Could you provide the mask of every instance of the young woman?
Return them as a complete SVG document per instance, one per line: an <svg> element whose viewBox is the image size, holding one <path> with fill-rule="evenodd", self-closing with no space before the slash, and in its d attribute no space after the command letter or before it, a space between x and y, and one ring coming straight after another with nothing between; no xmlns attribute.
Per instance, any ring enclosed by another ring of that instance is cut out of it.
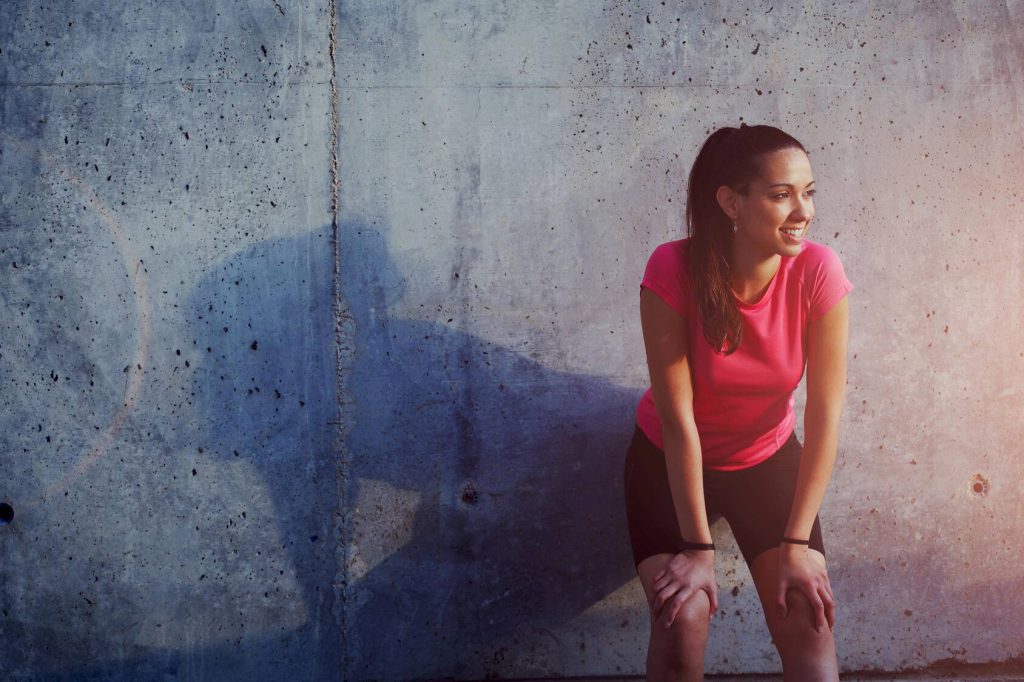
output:
<svg viewBox="0 0 1024 682"><path fill-rule="evenodd" d="M806 237L813 214L814 181L807 152L797 140L775 127L744 125L716 130L703 144L689 175L686 214L689 237L659 245L650 256L641 284L640 313L651 384L638 405L636 430L626 457L624 473L628 526L635 565L651 610L651 632L647 658L647 680L701 680L710 618L718 607L710 522L725 517L752 575L774 643L782 660L785 680L839 680L833 635L835 600L828 576L818 514L835 460L846 373L849 280L835 251ZM807 393L803 446L796 437L793 393L807 367Z"/></svg>

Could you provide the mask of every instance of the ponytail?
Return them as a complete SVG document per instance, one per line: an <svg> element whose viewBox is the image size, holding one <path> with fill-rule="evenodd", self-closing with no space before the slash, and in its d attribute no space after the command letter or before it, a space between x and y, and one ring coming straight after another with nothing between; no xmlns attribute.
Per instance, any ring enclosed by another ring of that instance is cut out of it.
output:
<svg viewBox="0 0 1024 682"><path fill-rule="evenodd" d="M742 319L732 291L731 277L732 271L731 255L734 236L733 222L720 206L716 197L718 187L725 185L746 196L751 182L760 175L760 158L766 154L788 148L797 148L807 152L796 139L772 126L743 124L738 128L724 127L713 132L703 144L694 162L688 178L686 216L689 240L687 252L687 264L705 339L716 351L729 355L737 350L743 338Z"/></svg>

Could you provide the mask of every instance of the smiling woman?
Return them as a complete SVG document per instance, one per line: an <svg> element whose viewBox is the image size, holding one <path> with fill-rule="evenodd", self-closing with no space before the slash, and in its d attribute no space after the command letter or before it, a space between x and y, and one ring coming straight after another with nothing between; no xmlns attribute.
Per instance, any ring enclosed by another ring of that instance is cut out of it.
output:
<svg viewBox="0 0 1024 682"><path fill-rule="evenodd" d="M815 190L808 155L800 149L788 148L764 155L760 162L761 175L751 181L746 195L726 185L719 186L715 196L720 205L731 214L744 214L733 221L737 231L743 229L744 235L737 234L741 242L746 241L751 247L733 255L748 257L747 269L742 264L734 263L741 270L748 269L781 249L784 255L795 256L800 253L800 245L814 214L813 197ZM742 272L736 272L733 285L742 284Z"/></svg>
<svg viewBox="0 0 1024 682"><path fill-rule="evenodd" d="M718 607L709 519L725 517L751 573L787 679L837 680L838 671L833 634L835 600L828 574L818 513L835 459L844 389L848 318L847 293L853 289L834 250L806 237L814 214L814 184L809 157L799 142L774 126L745 126L717 130L705 142L690 173L687 198L688 237L659 245L650 256L641 283L640 311L651 386L638 403L635 433L626 457L624 473L628 528L636 568L650 607L652 627L647 659L649 679L702 679L709 618ZM807 403L804 419L806 447L796 438L793 392L807 368Z"/></svg>

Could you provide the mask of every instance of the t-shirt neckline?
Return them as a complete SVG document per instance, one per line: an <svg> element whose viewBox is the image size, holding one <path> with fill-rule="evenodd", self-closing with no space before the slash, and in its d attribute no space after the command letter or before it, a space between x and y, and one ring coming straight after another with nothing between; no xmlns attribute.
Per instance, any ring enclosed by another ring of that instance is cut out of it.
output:
<svg viewBox="0 0 1024 682"><path fill-rule="evenodd" d="M780 256L780 261L775 273L769 283L767 288L758 301L751 303L744 302L730 285L730 290L738 307L745 310L756 310L761 308L768 304L776 288L777 282L780 278L780 274L791 256Z"/></svg>

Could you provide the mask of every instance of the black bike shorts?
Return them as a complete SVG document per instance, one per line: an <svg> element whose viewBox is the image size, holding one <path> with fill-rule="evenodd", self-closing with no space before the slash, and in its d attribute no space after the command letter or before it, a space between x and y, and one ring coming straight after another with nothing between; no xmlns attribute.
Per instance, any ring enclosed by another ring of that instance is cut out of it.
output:
<svg viewBox="0 0 1024 682"><path fill-rule="evenodd" d="M748 566L761 552L778 546L785 532L793 500L802 447L794 431L782 447L765 460L751 467L734 471L703 469L704 496L709 525L722 516L726 519ZM668 480L664 454L637 425L625 459L624 478L627 524L635 567L647 556L660 553L676 553L680 534ZM815 516L810 537L810 547L825 554L819 518Z"/></svg>

